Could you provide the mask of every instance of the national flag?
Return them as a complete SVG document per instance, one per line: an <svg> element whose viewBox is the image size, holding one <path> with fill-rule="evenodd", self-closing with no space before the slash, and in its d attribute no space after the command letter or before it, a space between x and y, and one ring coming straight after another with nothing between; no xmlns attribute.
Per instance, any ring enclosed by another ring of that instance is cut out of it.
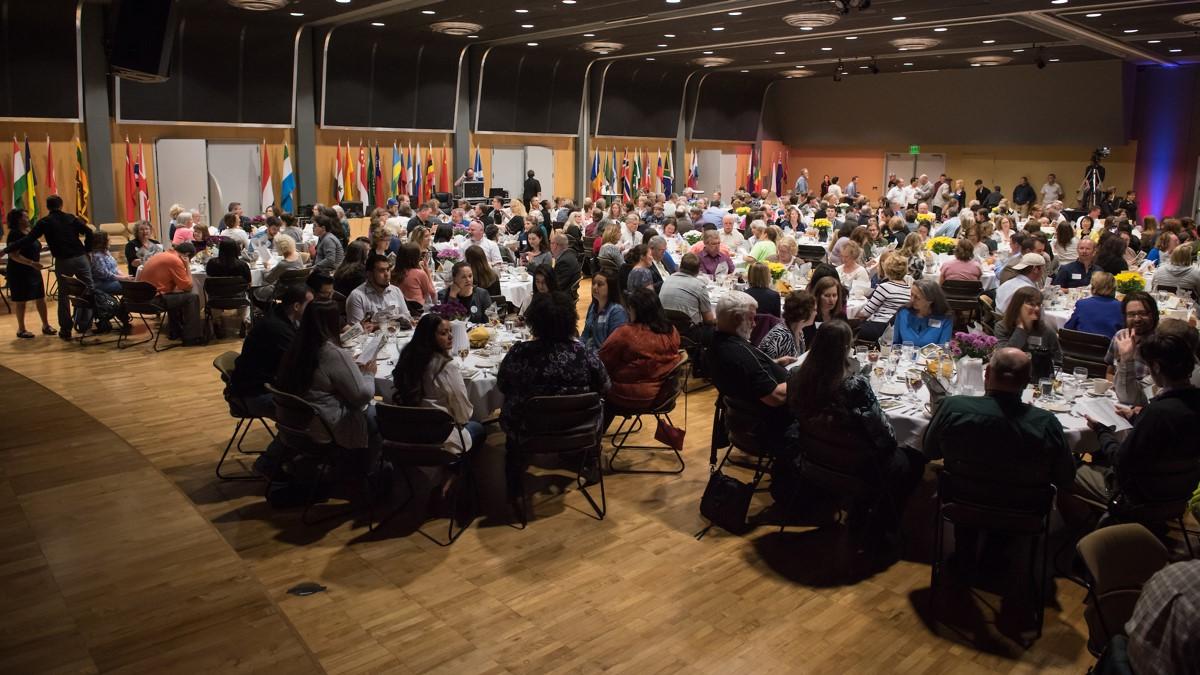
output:
<svg viewBox="0 0 1200 675"><path fill-rule="evenodd" d="M590 174L590 178L592 189L592 200L595 201L601 198L601 194L602 180L600 174L599 151L595 149Z"/></svg>
<svg viewBox="0 0 1200 675"><path fill-rule="evenodd" d="M477 144L473 168L477 180L482 180L483 167L481 157L480 148L478 144Z"/></svg>
<svg viewBox="0 0 1200 675"><path fill-rule="evenodd" d="M144 148L141 138L139 138L139 151L138 160L135 164L135 185L138 201L138 208L139 220L150 221L151 217L150 201L148 192L147 167L144 156Z"/></svg>
<svg viewBox="0 0 1200 675"><path fill-rule="evenodd" d="M12 205L13 209L26 209L29 181L24 162L24 156L14 135L13 140L13 200Z"/></svg>
<svg viewBox="0 0 1200 675"><path fill-rule="evenodd" d="M361 202L365 214L372 194L368 191L367 182L367 156L363 148L361 139L360 144L357 162L355 168L356 173L355 194L356 200Z"/></svg>
<svg viewBox="0 0 1200 675"><path fill-rule="evenodd" d="M2 162L0 162L0 222L6 222L5 218L8 204L5 198L5 187L8 183L8 180L4 170L4 166Z"/></svg>
<svg viewBox="0 0 1200 675"><path fill-rule="evenodd" d="M354 160L352 148L347 140L346 151L346 156L343 165L343 170L345 173L345 178L343 186L343 201L354 201L356 193L356 184L357 171Z"/></svg>
<svg viewBox="0 0 1200 675"><path fill-rule="evenodd" d="M648 192L654 192L656 185L656 174L649 161L649 156L648 151L643 155L643 187Z"/></svg>
<svg viewBox="0 0 1200 675"><path fill-rule="evenodd" d="M376 188L376 183L375 160L371 151L370 145L368 142L366 152L366 194L373 200L375 200ZM364 214L366 211L366 199L364 199Z"/></svg>
<svg viewBox="0 0 1200 675"><path fill-rule="evenodd" d="M268 149L264 138L260 154L261 158L260 187L261 199L261 210L265 211L267 207L275 204L275 197L271 173Z"/></svg>
<svg viewBox="0 0 1200 675"><path fill-rule="evenodd" d="M686 186L693 189L693 190L697 188L698 182L700 175L698 163L697 151L693 150L691 163L687 177Z"/></svg>
<svg viewBox="0 0 1200 675"><path fill-rule="evenodd" d="M384 178L384 174L382 166L380 149L377 141L375 151L375 181L376 185L375 192L375 202L377 207L386 207L388 196L388 182Z"/></svg>
<svg viewBox="0 0 1200 675"><path fill-rule="evenodd" d="M412 198L416 203L421 201L424 179L420 145L418 143L415 148L415 154L412 158Z"/></svg>
<svg viewBox="0 0 1200 675"><path fill-rule="evenodd" d="M451 183L449 174L448 155L447 148L443 144L442 153L441 173L439 177L438 184L444 192L449 190Z"/></svg>
<svg viewBox="0 0 1200 675"><path fill-rule="evenodd" d="M410 194L408 187L410 171L409 170L409 156L410 146L409 151L401 150L401 157L400 172L397 185L397 196L404 194Z"/></svg>
<svg viewBox="0 0 1200 675"><path fill-rule="evenodd" d="M124 194L125 206L125 218L127 223L131 223L135 222L137 218L138 208L136 190L136 179L134 163L130 143L127 136L126 141L125 174Z"/></svg>
<svg viewBox="0 0 1200 675"><path fill-rule="evenodd" d="M754 182L754 190L757 192L761 190L763 186L762 175L762 162L761 149L757 153L757 159L755 163Z"/></svg>
<svg viewBox="0 0 1200 675"><path fill-rule="evenodd" d="M614 193L615 175L613 168L613 163L610 156L611 153L605 153L602 188L602 194L610 194Z"/></svg>
<svg viewBox="0 0 1200 675"><path fill-rule="evenodd" d="M748 161L745 188L747 192L754 192L754 151L752 150Z"/></svg>
<svg viewBox="0 0 1200 675"><path fill-rule="evenodd" d="M436 182L434 152L430 141L426 158L424 182L424 195L422 201L428 201L432 198L436 188Z"/></svg>
<svg viewBox="0 0 1200 675"><path fill-rule="evenodd" d="M79 138L75 137L75 170L76 192L76 215L86 223L90 222L89 211L90 188L86 171L84 167L84 159L82 147ZM0 201L2 201L2 195L0 195Z"/></svg>
<svg viewBox="0 0 1200 675"><path fill-rule="evenodd" d="M630 183L630 163L628 157L628 151L626 149L622 158L620 183L620 194L625 199L630 199L632 195L632 187Z"/></svg>
<svg viewBox="0 0 1200 675"><path fill-rule="evenodd" d="M292 213L294 208L293 197L295 189L295 177L292 168L288 145L284 142L283 149L282 171L281 188L281 210L286 213Z"/></svg>
<svg viewBox="0 0 1200 675"><path fill-rule="evenodd" d="M402 165L402 156L400 151L396 142L394 141L392 151L392 161L390 175L390 190L389 195L394 198L398 198L401 188L400 183L403 166Z"/></svg>
<svg viewBox="0 0 1200 675"><path fill-rule="evenodd" d="M642 172L641 151L640 148L635 150L633 166L632 165L631 186L632 191L631 195L641 189L642 185Z"/></svg>
<svg viewBox="0 0 1200 675"><path fill-rule="evenodd" d="M657 164L655 174L657 184L656 185L656 192L662 191L662 188L664 173L663 161L661 153L661 149L659 149L657 153Z"/></svg>
<svg viewBox="0 0 1200 675"><path fill-rule="evenodd" d="M335 158L333 188L333 202L338 203L342 201L342 197L344 193L344 172L342 168L342 150L339 138Z"/></svg>
<svg viewBox="0 0 1200 675"><path fill-rule="evenodd" d="M39 215L39 205L37 199L37 185L36 172L32 160L29 143L27 137L25 139L25 153L24 157L26 169L28 173L28 189L26 195L26 203L31 222L36 222Z"/></svg>
<svg viewBox="0 0 1200 675"><path fill-rule="evenodd" d="M47 135L47 168L46 179L48 194L55 195L59 194L57 185L56 176L52 150L52 146L49 135Z"/></svg>
<svg viewBox="0 0 1200 675"><path fill-rule="evenodd" d="M666 197L671 197L673 190L673 155L671 150L669 150L666 162L661 173L660 177L662 184L662 190Z"/></svg>

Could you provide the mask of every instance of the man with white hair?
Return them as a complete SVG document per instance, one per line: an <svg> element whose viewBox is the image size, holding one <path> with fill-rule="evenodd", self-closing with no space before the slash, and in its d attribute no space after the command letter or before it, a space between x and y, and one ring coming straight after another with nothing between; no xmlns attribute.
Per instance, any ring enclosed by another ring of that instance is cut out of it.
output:
<svg viewBox="0 0 1200 675"><path fill-rule="evenodd" d="M806 197L809 191L808 174L808 168L802 168L794 186L794 192L804 198Z"/></svg>
<svg viewBox="0 0 1200 675"><path fill-rule="evenodd" d="M632 248L642 243L643 239L643 235L639 228L641 221L640 216L635 212L631 212L625 216L625 221L624 226L621 231L620 238L618 245L623 254Z"/></svg>
<svg viewBox="0 0 1200 675"><path fill-rule="evenodd" d="M717 324L708 353L708 370L719 393L734 405L753 412L759 423L758 428L771 450L779 449L787 427L794 422L785 405L787 397L787 372L784 366L794 361L794 357L788 356L773 360L749 341L758 307L753 297L741 291L729 291L718 302L716 316Z"/></svg>
<svg viewBox="0 0 1200 675"><path fill-rule="evenodd" d="M729 251L734 252L741 248L745 240L743 235L736 227L738 216L731 213L727 213L722 216L721 229L719 233L721 244L725 246Z"/></svg>
<svg viewBox="0 0 1200 675"><path fill-rule="evenodd" d="M483 223L477 220L470 222L469 229L469 235L472 245L478 245L484 252L490 265L497 265L503 262L503 259L498 244L485 237L485 232Z"/></svg>

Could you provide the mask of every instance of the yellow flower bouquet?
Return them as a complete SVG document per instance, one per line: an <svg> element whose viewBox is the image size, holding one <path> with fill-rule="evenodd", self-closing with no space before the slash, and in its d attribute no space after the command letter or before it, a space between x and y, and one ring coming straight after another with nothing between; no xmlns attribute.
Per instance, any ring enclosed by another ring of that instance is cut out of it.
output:
<svg viewBox="0 0 1200 675"><path fill-rule="evenodd" d="M750 208L745 206L735 208L735 213L738 215L745 216L750 212Z"/></svg>
<svg viewBox="0 0 1200 675"><path fill-rule="evenodd" d="M786 266L784 264L776 262L766 262L773 280L778 281L783 275L786 270Z"/></svg>
<svg viewBox="0 0 1200 675"><path fill-rule="evenodd" d="M927 250L931 251L936 254L948 253L953 253L957 245L957 240L953 238L944 236L934 237L927 241L926 246Z"/></svg>
<svg viewBox="0 0 1200 675"><path fill-rule="evenodd" d="M1134 292L1143 291L1146 286L1144 277L1139 273L1135 271L1126 271L1115 275L1116 289L1119 293L1126 294Z"/></svg>
<svg viewBox="0 0 1200 675"><path fill-rule="evenodd" d="M819 218L813 221L812 227L819 229L828 229L832 227L832 223L829 219L825 218Z"/></svg>
<svg viewBox="0 0 1200 675"><path fill-rule="evenodd" d="M932 223L934 222L935 218L934 214L930 213L917 213L916 216L917 220Z"/></svg>

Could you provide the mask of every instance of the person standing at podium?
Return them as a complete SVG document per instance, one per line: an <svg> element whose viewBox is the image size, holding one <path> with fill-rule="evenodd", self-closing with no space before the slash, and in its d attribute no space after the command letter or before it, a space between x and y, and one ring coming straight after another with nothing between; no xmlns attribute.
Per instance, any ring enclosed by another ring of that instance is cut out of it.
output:
<svg viewBox="0 0 1200 675"><path fill-rule="evenodd" d="M467 168L465 172L455 181L454 186L456 190L462 186L464 182L477 180L473 168Z"/></svg>

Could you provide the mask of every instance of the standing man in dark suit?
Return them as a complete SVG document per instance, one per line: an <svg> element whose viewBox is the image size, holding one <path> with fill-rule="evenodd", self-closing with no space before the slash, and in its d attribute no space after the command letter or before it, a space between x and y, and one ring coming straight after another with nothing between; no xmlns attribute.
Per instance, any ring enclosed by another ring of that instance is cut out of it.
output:
<svg viewBox="0 0 1200 675"><path fill-rule="evenodd" d="M578 301L578 290L577 285L581 277L582 268L577 256L569 247L569 238L560 229L550 236L550 243L551 265L555 275L558 289L569 294L574 300Z"/></svg>
<svg viewBox="0 0 1200 675"><path fill-rule="evenodd" d="M91 249L92 230L76 216L62 212L63 201L59 195L51 195L45 200L49 213L38 221L27 235L9 244L4 250L5 255L17 249L30 240L44 237L54 259L55 273L58 278L58 305L59 337L65 341L71 341L71 311L66 289L60 278L64 276L73 276L83 283L89 291L93 288L91 269L86 252Z"/></svg>
<svg viewBox="0 0 1200 675"><path fill-rule="evenodd" d="M535 172L532 170L528 170L526 180L524 181L522 201L525 203L527 209L533 209L533 199L539 195L542 191L540 183L535 177ZM540 204L537 208L541 209Z"/></svg>

